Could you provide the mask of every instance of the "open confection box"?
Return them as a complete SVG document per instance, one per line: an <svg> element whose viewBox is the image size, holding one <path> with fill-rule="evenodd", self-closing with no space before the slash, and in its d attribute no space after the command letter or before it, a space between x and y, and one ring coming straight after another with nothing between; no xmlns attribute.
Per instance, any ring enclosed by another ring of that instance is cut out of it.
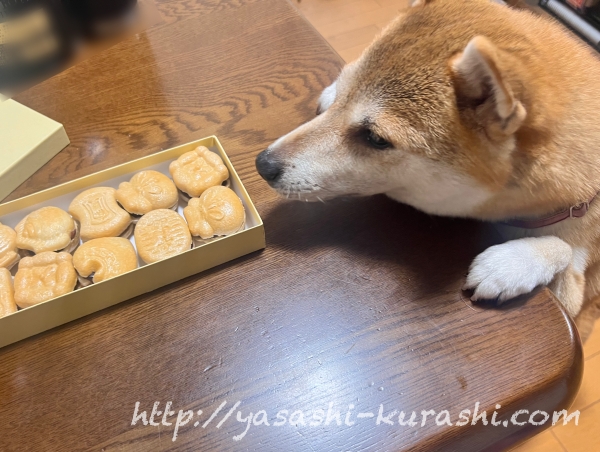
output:
<svg viewBox="0 0 600 452"><path fill-rule="evenodd" d="M136 172L152 169L171 177L168 170L169 163L183 154L204 145L221 156L230 173L229 185L241 199L245 209L246 217L244 229L231 235L198 242L189 250L170 258L147 265L138 258L139 267L127 273L80 289L0 318L0 347L2 347L92 313L190 276L255 251L265 248L264 224L218 139L213 136L195 141L80 178L31 195L0 205L0 222L13 228L26 215L42 207L54 206L67 210L72 199L85 189L101 186L117 187L121 182L128 181ZM180 199L177 211L181 215L186 203ZM133 235L130 239L135 247Z"/></svg>

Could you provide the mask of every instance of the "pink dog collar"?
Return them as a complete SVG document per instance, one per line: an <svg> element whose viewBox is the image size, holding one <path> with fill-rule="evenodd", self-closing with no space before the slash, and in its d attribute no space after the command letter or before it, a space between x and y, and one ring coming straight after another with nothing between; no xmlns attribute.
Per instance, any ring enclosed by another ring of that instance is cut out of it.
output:
<svg viewBox="0 0 600 452"><path fill-rule="evenodd" d="M543 218L530 220L512 220L503 222L503 224L515 227L530 229L534 229L552 225L569 218L581 218L588 212L590 204L592 203L598 194L597 192L592 198L585 202L583 202L551 215Z"/></svg>

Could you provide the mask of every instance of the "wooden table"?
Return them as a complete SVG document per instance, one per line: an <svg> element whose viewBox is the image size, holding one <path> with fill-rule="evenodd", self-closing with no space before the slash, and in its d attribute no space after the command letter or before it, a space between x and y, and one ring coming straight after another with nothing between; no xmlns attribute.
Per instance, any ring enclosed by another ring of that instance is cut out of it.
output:
<svg viewBox="0 0 600 452"><path fill-rule="evenodd" d="M272 141L313 116L319 91L334 79L344 63L288 2L280 0L156 0L159 23L24 93L17 100L63 123L73 143L16 191L13 198L214 133L219 136L264 219L267 233L267 249L0 350L0 450L5 451L62 451L89 450L160 451L166 450L355 451L415 450L452 451L500 450L535 433L540 427L440 426L430 420L423 428L375 422L381 405L384 416L396 409L411 412L449 410L453 424L462 408L492 411L500 403L499 419L508 419L516 409L551 410L568 406L578 388L582 370L581 344L571 322L547 290L541 290L502 309L472 305L459 291L472 257L496 240L491 228L479 223L430 217L382 197L307 205L278 199L254 171L254 157ZM315 410L328 408L339 410L342 424L279 426L252 425L243 439L234 441L247 427L235 418L245 419L251 411L259 424L264 409L273 425L278 410L303 410L308 424ZM165 420L175 422L179 410L194 410L194 418L180 429L173 443L174 426L132 425L135 403L149 416L155 401L162 412L169 400L175 414ZM218 425L236 401L241 402L228 420ZM220 413L203 429L211 413L226 401ZM355 425L344 425L348 405L355 405L348 420ZM375 417L358 419L358 412L373 412Z"/></svg>

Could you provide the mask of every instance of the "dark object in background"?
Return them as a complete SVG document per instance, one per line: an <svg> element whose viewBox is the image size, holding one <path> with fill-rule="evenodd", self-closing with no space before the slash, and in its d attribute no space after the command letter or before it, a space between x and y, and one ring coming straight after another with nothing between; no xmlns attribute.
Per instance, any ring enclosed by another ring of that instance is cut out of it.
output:
<svg viewBox="0 0 600 452"><path fill-rule="evenodd" d="M590 20L595 24L596 28L600 29L600 3L598 3L598 4L592 7L587 11L587 15Z"/></svg>
<svg viewBox="0 0 600 452"><path fill-rule="evenodd" d="M560 20L569 28L588 42L598 51L600 51L600 26L595 20L593 15L595 8L587 5L592 5L592 3L580 2L584 10L575 9L564 1L556 0L539 0L540 6ZM596 8L599 5L595 4Z"/></svg>
<svg viewBox="0 0 600 452"><path fill-rule="evenodd" d="M103 37L119 30L126 21L128 15L133 9L137 3L137 0L62 0L68 13L72 18L73 22L78 28L80 32L89 37Z"/></svg>
<svg viewBox="0 0 600 452"><path fill-rule="evenodd" d="M573 8L583 13L588 9L598 4L600 0L566 0L566 3L570 5Z"/></svg>
<svg viewBox="0 0 600 452"><path fill-rule="evenodd" d="M72 52L72 31L60 0L0 0L0 91L19 85L24 85L55 70L63 64Z"/></svg>
<svg viewBox="0 0 600 452"><path fill-rule="evenodd" d="M139 19L134 12L138 0L0 0L0 92L9 96L59 72L72 61L75 49L81 50L86 48L87 44L82 45L81 37L92 38L111 38L133 28L133 23Z"/></svg>

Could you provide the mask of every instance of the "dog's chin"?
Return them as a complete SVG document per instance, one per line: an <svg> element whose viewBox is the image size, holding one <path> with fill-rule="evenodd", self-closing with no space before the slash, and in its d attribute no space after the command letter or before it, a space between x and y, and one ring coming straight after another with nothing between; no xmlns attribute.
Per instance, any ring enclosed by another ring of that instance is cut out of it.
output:
<svg viewBox="0 0 600 452"><path fill-rule="evenodd" d="M322 190L296 190L284 187L272 187L273 190L281 197L285 199L307 202L323 202L341 198L351 198L365 196L357 193L335 193Z"/></svg>
<svg viewBox="0 0 600 452"><path fill-rule="evenodd" d="M320 192L296 191L283 188L273 188L280 197L285 199L294 200L305 202L325 202L325 201L333 198L332 196L328 196Z"/></svg>

